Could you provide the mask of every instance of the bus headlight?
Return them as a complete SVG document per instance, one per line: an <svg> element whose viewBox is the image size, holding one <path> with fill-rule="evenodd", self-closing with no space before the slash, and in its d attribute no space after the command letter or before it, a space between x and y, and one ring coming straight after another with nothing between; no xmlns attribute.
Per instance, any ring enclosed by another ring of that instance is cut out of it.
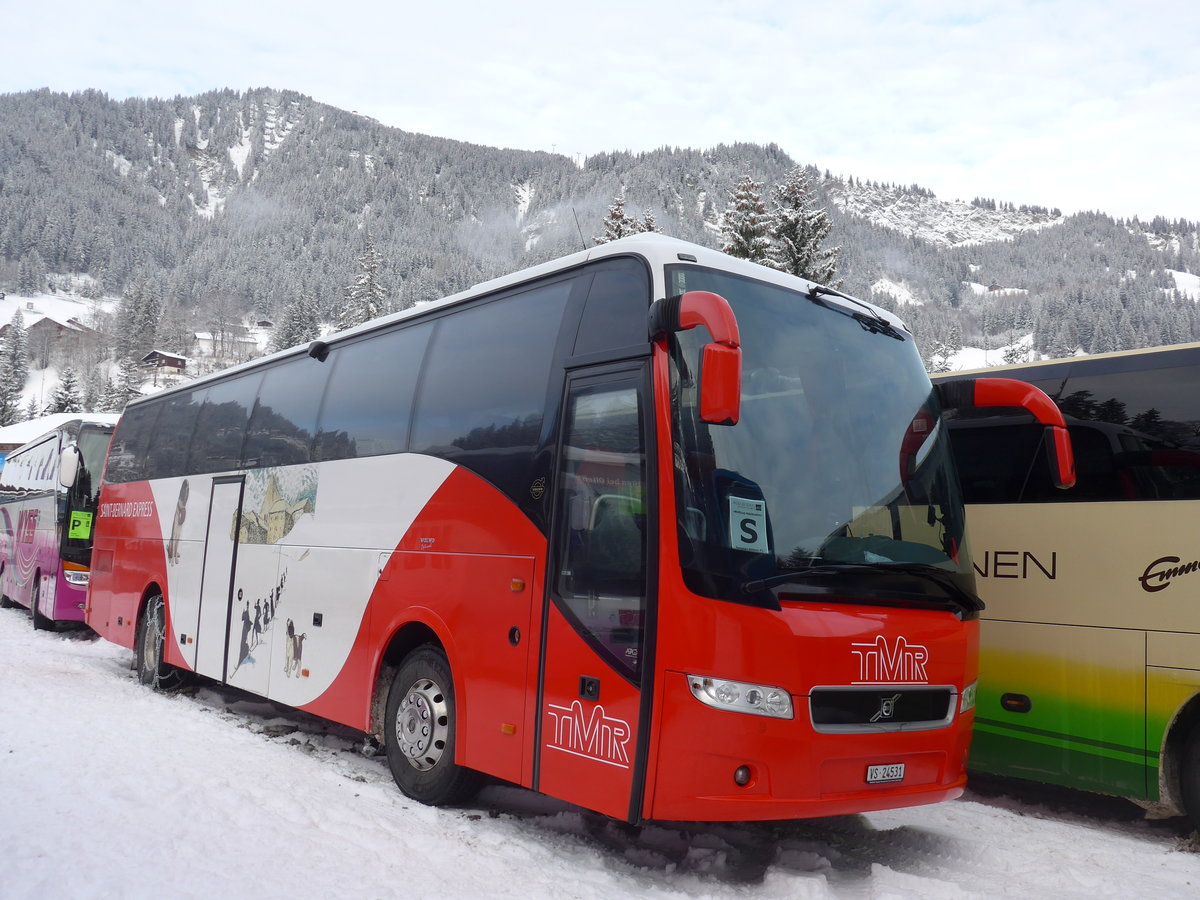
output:
<svg viewBox="0 0 1200 900"><path fill-rule="evenodd" d="M81 571L68 569L64 569L64 576L67 582L74 585L85 586L89 583L90 572L86 571Z"/></svg>
<svg viewBox="0 0 1200 900"><path fill-rule="evenodd" d="M699 676L687 675L687 680L692 693L700 702L717 709L784 719L793 719L793 707L789 693L781 688Z"/></svg>
<svg viewBox="0 0 1200 900"><path fill-rule="evenodd" d="M972 682L963 689L961 696L959 713L963 714L975 708L977 691L977 682Z"/></svg>

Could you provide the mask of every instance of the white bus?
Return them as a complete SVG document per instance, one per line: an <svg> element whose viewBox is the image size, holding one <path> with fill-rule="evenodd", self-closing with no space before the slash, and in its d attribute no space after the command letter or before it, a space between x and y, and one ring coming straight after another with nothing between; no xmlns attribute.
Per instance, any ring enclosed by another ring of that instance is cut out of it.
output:
<svg viewBox="0 0 1200 900"><path fill-rule="evenodd" d="M1187 813L1200 826L1200 343L988 369L975 373L1021 379L1049 393L1066 417L1076 455L1078 482L1073 491L1061 492L1050 485L1039 449L1042 434L1027 416L980 411L952 420L950 434L965 496L978 590L984 601L979 702L970 765L974 769L1128 797L1172 814ZM973 374L963 372L934 379L944 385Z"/></svg>

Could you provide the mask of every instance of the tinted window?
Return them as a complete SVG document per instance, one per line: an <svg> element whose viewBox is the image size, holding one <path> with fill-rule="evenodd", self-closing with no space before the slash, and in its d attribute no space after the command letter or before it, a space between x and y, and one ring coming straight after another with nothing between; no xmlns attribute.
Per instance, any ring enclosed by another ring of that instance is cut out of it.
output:
<svg viewBox="0 0 1200 900"><path fill-rule="evenodd" d="M528 471L533 448L539 443L549 380L562 316L573 282L567 279L459 312L441 321L429 353L413 425L412 450L451 459L469 467L506 490L514 493Z"/></svg>
<svg viewBox="0 0 1200 900"><path fill-rule="evenodd" d="M188 461L188 471L193 474L219 472L239 468L241 464L241 453L249 418L262 377L261 373L252 373L215 384L204 392L204 402L198 417Z"/></svg>
<svg viewBox="0 0 1200 900"><path fill-rule="evenodd" d="M314 461L402 452L406 449L414 389L432 325L424 324L374 335L354 343L335 347L324 365L331 366L313 455Z"/></svg>
<svg viewBox="0 0 1200 900"><path fill-rule="evenodd" d="M560 475L559 537L563 560L557 578L557 590L575 627L600 650L610 664L635 681L639 677L645 606L647 527L646 516L646 464L638 389L629 383L579 389L570 397Z"/></svg>
<svg viewBox="0 0 1200 900"><path fill-rule="evenodd" d="M273 367L265 373L248 427L244 452L246 467L264 467L288 465L308 462L322 396L329 367L305 355Z"/></svg>
<svg viewBox="0 0 1200 900"><path fill-rule="evenodd" d="M139 480L144 477L145 465L156 420L163 407L161 402L136 405L127 408L121 417L110 448L105 471L105 481L112 483L121 483Z"/></svg>
<svg viewBox="0 0 1200 900"><path fill-rule="evenodd" d="M645 343L649 341L647 319L650 296L648 274L643 264L633 260L620 260L607 265L595 274L589 293L574 347L574 355L581 355Z"/></svg>
<svg viewBox="0 0 1200 900"><path fill-rule="evenodd" d="M997 415L992 411L954 420L951 433L966 500L972 503L1030 502L1069 502L1200 498L1200 367L1160 367L1134 371L1127 368L1138 360L1136 356L1113 359L1081 360L1052 371L1039 367L1027 379L1052 397L1068 422L1076 461L1077 485L1068 492L1053 488L1041 442L1042 429L1023 414Z"/></svg>
<svg viewBox="0 0 1200 900"><path fill-rule="evenodd" d="M186 473L189 452L203 400L203 391L172 394L167 399L158 418L150 447L151 451L144 477L150 479L178 476Z"/></svg>
<svg viewBox="0 0 1200 900"><path fill-rule="evenodd" d="M100 485L99 473L110 443L112 429L106 426L84 425L80 429L76 443L79 453L80 461L75 480L66 493L68 521L61 531L61 552L64 559L86 565L90 562L94 517L97 510Z"/></svg>

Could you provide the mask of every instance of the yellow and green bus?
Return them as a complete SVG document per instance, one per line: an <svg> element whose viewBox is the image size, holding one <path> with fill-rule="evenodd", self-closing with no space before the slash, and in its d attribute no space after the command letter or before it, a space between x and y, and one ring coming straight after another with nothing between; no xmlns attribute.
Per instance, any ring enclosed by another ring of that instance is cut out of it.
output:
<svg viewBox="0 0 1200 900"><path fill-rule="evenodd" d="M968 410L948 424L963 488L978 591L986 603L981 629L981 673L970 769L1127 797L1165 814L1187 814L1200 827L1200 343L985 369L986 375L1011 377L1034 384L1052 397L1068 421L1079 477L1073 491L1055 489L1041 447L1043 428L1022 411ZM934 378L944 382L983 374L960 372Z"/></svg>

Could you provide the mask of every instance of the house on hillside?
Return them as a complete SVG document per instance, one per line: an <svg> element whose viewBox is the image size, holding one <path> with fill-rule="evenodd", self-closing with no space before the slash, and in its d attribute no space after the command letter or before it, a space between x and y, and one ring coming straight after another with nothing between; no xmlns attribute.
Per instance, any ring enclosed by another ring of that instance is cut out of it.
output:
<svg viewBox="0 0 1200 900"><path fill-rule="evenodd" d="M239 362L248 360L258 355L259 349L258 341L253 337L246 325L224 325L219 332L194 332L193 337L193 354L198 357L216 357L226 360Z"/></svg>
<svg viewBox="0 0 1200 900"><path fill-rule="evenodd" d="M153 384L157 385L159 374L170 375L179 375L184 374L189 360L185 356L158 350L152 350L140 359L139 364L144 368L153 370L154 374Z"/></svg>
<svg viewBox="0 0 1200 900"><path fill-rule="evenodd" d="M29 362L36 368L44 368L49 365L52 357L64 359L78 358L88 346L93 345L97 338L96 331L73 317L62 319L43 314L26 327L26 343ZM0 325L0 339L11 326L9 321Z"/></svg>

